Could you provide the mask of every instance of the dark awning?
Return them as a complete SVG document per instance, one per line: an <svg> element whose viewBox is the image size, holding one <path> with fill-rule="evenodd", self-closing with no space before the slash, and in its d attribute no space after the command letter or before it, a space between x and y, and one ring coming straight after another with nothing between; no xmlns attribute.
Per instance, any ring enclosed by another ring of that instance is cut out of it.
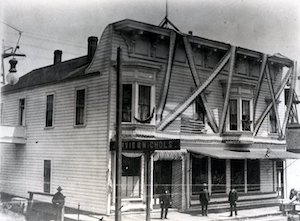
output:
<svg viewBox="0 0 300 221"><path fill-rule="evenodd" d="M224 159L300 159L300 154L297 154L290 152L282 150L271 150L266 148L264 149L246 151L240 152L242 151L236 151L217 148L205 148L193 147L189 147L188 146L187 151L194 153L203 155L215 158Z"/></svg>

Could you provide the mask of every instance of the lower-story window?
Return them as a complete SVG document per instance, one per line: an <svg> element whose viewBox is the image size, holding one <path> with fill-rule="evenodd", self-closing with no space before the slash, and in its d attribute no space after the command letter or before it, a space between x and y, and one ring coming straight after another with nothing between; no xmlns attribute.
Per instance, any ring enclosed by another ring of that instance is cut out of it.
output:
<svg viewBox="0 0 300 221"><path fill-rule="evenodd" d="M43 189L45 193L50 193L50 189L51 177L51 161L49 160L44 160L44 189Z"/></svg>
<svg viewBox="0 0 300 221"><path fill-rule="evenodd" d="M247 160L247 190L250 191L260 191L260 164L259 160Z"/></svg>
<svg viewBox="0 0 300 221"><path fill-rule="evenodd" d="M245 181L244 170L245 172L244 160L231 160L231 186L236 189L236 190L240 192L244 192L245 188Z"/></svg>
<svg viewBox="0 0 300 221"><path fill-rule="evenodd" d="M141 189L141 157L130 157L122 156L122 198L127 198L140 197Z"/></svg>
<svg viewBox="0 0 300 221"><path fill-rule="evenodd" d="M203 156L195 154L192 154L192 194L194 195L198 195L200 192L202 188L202 184L205 183L207 184L208 182L208 157Z"/></svg>
<svg viewBox="0 0 300 221"><path fill-rule="evenodd" d="M212 193L225 193L226 191L226 161L223 159L213 159L212 157L211 162L211 169L212 187Z"/></svg>

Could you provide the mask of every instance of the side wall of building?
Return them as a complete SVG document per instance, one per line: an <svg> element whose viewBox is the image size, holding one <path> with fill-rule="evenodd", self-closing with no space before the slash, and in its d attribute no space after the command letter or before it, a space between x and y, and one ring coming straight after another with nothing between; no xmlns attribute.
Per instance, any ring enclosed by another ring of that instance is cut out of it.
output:
<svg viewBox="0 0 300 221"><path fill-rule="evenodd" d="M17 126L19 98L26 98L26 121L25 119L27 140L25 145L5 144L1 145L1 191L7 193L24 197L28 197L27 191L34 191L43 192L44 178L44 160L51 160L51 180L50 193L55 193L57 187L61 186L66 197L66 206L76 208L80 204L81 209L101 213L107 213L107 196L108 188L107 184L108 152L107 135L108 103L108 73L106 52L109 47L109 29L105 29L95 55L100 65L93 69L94 62L91 66L92 72L99 71L100 73L88 75L82 78L55 84L39 86L21 91L2 95L4 120L3 125ZM86 89L86 126L74 126L76 100L75 95L76 89ZM54 123L52 128L45 128L46 94L54 94Z"/></svg>

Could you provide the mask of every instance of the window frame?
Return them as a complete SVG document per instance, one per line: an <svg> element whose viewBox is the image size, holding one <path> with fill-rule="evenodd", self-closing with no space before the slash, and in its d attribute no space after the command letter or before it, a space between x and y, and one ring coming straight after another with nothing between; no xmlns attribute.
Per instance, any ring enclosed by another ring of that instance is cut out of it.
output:
<svg viewBox="0 0 300 221"><path fill-rule="evenodd" d="M155 85L151 83L131 81L123 81L122 85L132 85L132 91L131 110L131 121L129 122L122 121L122 124L142 124L135 120L134 118L140 119L139 116L139 87L142 86L146 86L150 87L150 114L151 116L154 107L155 101ZM153 125L155 122L154 116L149 123L142 123L145 125Z"/></svg>
<svg viewBox="0 0 300 221"><path fill-rule="evenodd" d="M134 99L133 99L135 92L134 94L135 89L134 84L130 83L123 83L122 85L122 90L123 88L122 94L124 97L124 88L123 86L126 85L131 85L131 102L130 117L130 121L123 121L123 110L124 106L123 103L124 99L122 98L122 124L131 123L133 122L134 115L133 117L134 109Z"/></svg>
<svg viewBox="0 0 300 221"><path fill-rule="evenodd" d="M237 89L236 91L232 91L230 92L231 94L228 103L227 113L226 122L226 131L229 132L235 132L242 133L253 132L253 97L252 93L246 94L242 92L243 86L234 86L231 88ZM230 100L236 100L237 102L237 130L234 130L230 129ZM250 126L250 130L243 130L243 118L242 120L243 112L243 101L249 101L249 115L251 124ZM249 88L251 92L253 90Z"/></svg>
<svg viewBox="0 0 300 221"><path fill-rule="evenodd" d="M194 118L193 116L194 120L195 120L202 123L203 124L205 124L207 115L204 105L204 103L200 95L198 95L194 102ZM199 109L202 109L203 119L204 120L200 120L200 118L198 112ZM201 108L198 108L199 107Z"/></svg>
<svg viewBox="0 0 300 221"><path fill-rule="evenodd" d="M52 170L52 160L48 159L44 159L43 162L43 192L45 193L49 193L51 192L51 188L52 184L51 186ZM45 178L46 178L45 173L46 168L45 165L46 161L51 163L50 164L49 170L50 168L49 175L49 182L47 182ZM49 184L49 192L44 190L46 190L46 188L45 188L47 184L48 186Z"/></svg>
<svg viewBox="0 0 300 221"><path fill-rule="evenodd" d="M268 125L269 134L274 134L272 135L278 134L278 122L276 116L275 110L274 107L272 107L268 114L269 127ZM272 130L272 128L274 128L275 126L275 131ZM277 110L278 108L278 104L276 104L277 106ZM272 117L273 119L273 120L271 119ZM273 125L274 124L276 125Z"/></svg>
<svg viewBox="0 0 300 221"><path fill-rule="evenodd" d="M27 104L26 99L25 97L20 97L18 101L19 101L18 106L18 126L26 126L26 102ZM21 106L20 104L21 100L24 100L23 109L22 114L21 111Z"/></svg>
<svg viewBox="0 0 300 221"><path fill-rule="evenodd" d="M55 127L55 107L56 109L55 101L56 99L55 92L48 92L47 94L46 92L45 108L45 115L44 124L45 122L44 127L44 129L51 129ZM52 124L51 126L47 126L47 107L48 101L47 103L48 96L52 96L51 95L53 96L52 113Z"/></svg>
<svg viewBox="0 0 300 221"><path fill-rule="evenodd" d="M74 128L77 128L86 127L87 123L87 94L88 92L87 87L76 87L74 93L74 117L73 122ZM83 114L83 124L77 124L77 92L81 90L84 90L84 102L83 109L84 107Z"/></svg>
<svg viewBox="0 0 300 221"><path fill-rule="evenodd" d="M149 108L149 114L148 118L150 116L153 108L152 101L152 86L144 83L137 83L136 88L137 93L136 94L136 105L135 103L136 108L135 117L138 119L144 120L145 119L141 119L139 115L140 113L139 114L140 98L140 87L142 86L151 88L150 89L150 96L149 105L150 103Z"/></svg>

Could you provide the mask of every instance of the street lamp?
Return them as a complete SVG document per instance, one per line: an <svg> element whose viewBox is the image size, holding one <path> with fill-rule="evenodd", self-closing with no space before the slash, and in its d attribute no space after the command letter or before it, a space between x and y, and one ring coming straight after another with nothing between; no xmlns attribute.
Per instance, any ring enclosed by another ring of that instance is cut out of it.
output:
<svg viewBox="0 0 300 221"><path fill-rule="evenodd" d="M9 60L10 65L10 69L8 75L7 73L6 79L8 83L8 84L13 85L17 83L19 79L17 76L16 64L19 62L14 58L10 59L12 60Z"/></svg>

